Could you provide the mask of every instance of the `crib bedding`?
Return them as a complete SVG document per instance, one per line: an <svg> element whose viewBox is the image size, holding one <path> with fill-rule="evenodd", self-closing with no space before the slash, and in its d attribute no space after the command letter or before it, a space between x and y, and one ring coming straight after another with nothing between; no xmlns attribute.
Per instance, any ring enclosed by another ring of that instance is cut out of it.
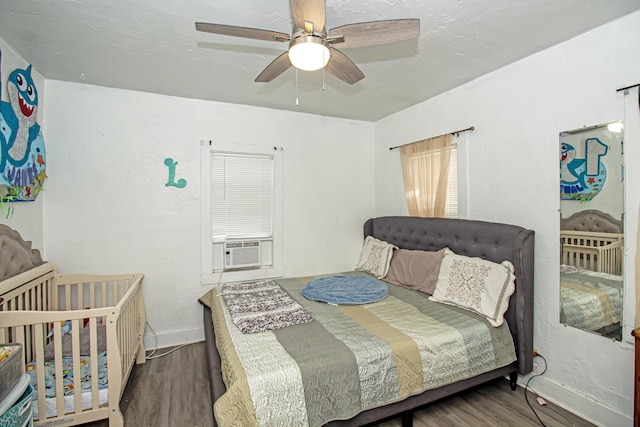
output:
<svg viewBox="0 0 640 427"><path fill-rule="evenodd" d="M560 317L561 323L591 331L595 331L620 322L622 307L623 280L621 276L585 270L570 270L566 273L562 273L560 282L561 292L561 312Z"/></svg>
<svg viewBox="0 0 640 427"><path fill-rule="evenodd" d="M63 378L64 396L74 395L74 381L73 358L69 356L62 358L63 364ZM52 398L57 396L55 371L56 369L55 361L46 361L42 364L45 371L45 376L46 398ZM89 356L80 356L81 374L81 392L91 391L91 360ZM102 352L98 354L98 389L105 389L107 386L108 377L107 368L107 352ZM37 392L37 371L38 367L35 362L31 362L26 365L26 373L30 376L31 384L36 392ZM37 394L38 393L34 393L34 401L37 400Z"/></svg>
<svg viewBox="0 0 640 427"><path fill-rule="evenodd" d="M223 377L228 391L215 402L214 411L219 425L281 425L320 426L332 420L347 419L367 409L388 404L416 394L505 366L516 360L512 336L506 323L497 328L471 312L428 300L426 294L411 289L389 284L389 297L377 302L363 305L336 306L308 300L301 295L302 288L315 277L276 280L278 284L314 317L312 322L256 334L243 334L233 323L219 288L214 288L200 299L211 307L218 349L222 360ZM342 274L372 277L361 271Z"/></svg>

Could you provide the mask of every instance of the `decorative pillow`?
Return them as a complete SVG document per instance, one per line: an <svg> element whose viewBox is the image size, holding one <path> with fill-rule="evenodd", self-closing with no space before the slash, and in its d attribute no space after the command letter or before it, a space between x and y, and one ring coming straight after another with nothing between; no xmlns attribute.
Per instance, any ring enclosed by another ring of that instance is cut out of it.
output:
<svg viewBox="0 0 640 427"><path fill-rule="evenodd" d="M380 279L386 276L388 271L393 252L397 247L386 242L367 236L364 243L361 253L356 265L355 270L364 271Z"/></svg>
<svg viewBox="0 0 640 427"><path fill-rule="evenodd" d="M397 285L401 285L410 288L432 295L435 289L441 265L445 252L445 247L437 252L431 251L412 250L402 249L396 250L393 254L388 273L384 280Z"/></svg>
<svg viewBox="0 0 640 427"><path fill-rule="evenodd" d="M433 294L429 299L457 306L474 312L487 318L492 326L500 326L504 321L503 317L508 307L510 297L515 290L515 278L513 265L508 261L504 261L500 264L479 258L472 258L458 255L447 249L441 265L435 290Z"/></svg>

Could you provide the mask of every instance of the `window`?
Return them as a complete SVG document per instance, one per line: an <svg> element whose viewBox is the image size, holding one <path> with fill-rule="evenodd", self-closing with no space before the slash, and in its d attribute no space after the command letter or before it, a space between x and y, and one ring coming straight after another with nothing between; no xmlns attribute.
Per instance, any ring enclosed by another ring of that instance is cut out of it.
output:
<svg viewBox="0 0 640 427"><path fill-rule="evenodd" d="M445 217L450 218L455 218L459 217L458 204L459 197L458 192L458 158L457 154L458 152L457 145L454 144L450 149L449 170L448 174L447 191L445 210Z"/></svg>
<svg viewBox="0 0 640 427"><path fill-rule="evenodd" d="M457 145L453 143L451 135L443 135L443 136L420 141L400 147L402 170L409 215L427 217L443 217L454 218L458 217L458 166Z"/></svg>
<svg viewBox="0 0 640 427"><path fill-rule="evenodd" d="M224 241L228 239L247 239L264 238L273 239L273 182L274 162L273 155L242 154L211 151L211 233L213 241Z"/></svg>
<svg viewBox="0 0 640 427"><path fill-rule="evenodd" d="M281 198L282 180L281 175L282 151L272 147L232 146L208 142L202 142L202 255L202 284L217 283L221 281L254 280L282 276L281 248Z"/></svg>

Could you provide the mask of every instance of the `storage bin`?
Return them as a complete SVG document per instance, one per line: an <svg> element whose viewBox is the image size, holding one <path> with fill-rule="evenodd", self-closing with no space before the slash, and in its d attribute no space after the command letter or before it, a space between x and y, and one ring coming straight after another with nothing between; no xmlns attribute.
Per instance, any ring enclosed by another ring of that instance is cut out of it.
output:
<svg viewBox="0 0 640 427"><path fill-rule="evenodd" d="M1 402L16 385L19 381L23 373L22 358L22 344L0 344L0 355L3 349L9 349L11 352L9 356L0 361L0 400Z"/></svg>
<svg viewBox="0 0 640 427"><path fill-rule="evenodd" d="M32 398L34 390L32 386L28 384L27 388L14 405L0 416L0 427L20 427L31 424L32 419Z"/></svg>

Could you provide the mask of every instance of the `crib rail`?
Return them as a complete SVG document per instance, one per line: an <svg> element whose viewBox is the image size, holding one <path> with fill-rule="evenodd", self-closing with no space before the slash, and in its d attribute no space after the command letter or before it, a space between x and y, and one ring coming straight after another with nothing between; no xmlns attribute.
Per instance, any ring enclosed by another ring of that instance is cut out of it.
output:
<svg viewBox="0 0 640 427"><path fill-rule="evenodd" d="M624 245L623 234L575 231L561 230L561 263L567 265L581 267L587 270L599 272L603 272L616 275L621 275L623 270L623 249Z"/></svg>
<svg viewBox="0 0 640 427"><path fill-rule="evenodd" d="M141 285L144 274L112 275L57 275L53 264L49 264L40 275L29 280L17 279L13 285L6 283L9 279L0 283L0 312L0 339L4 342L21 342L25 349L25 364L31 361L36 362L38 420L35 425L75 425L109 417L109 425L123 425L123 420L119 408L119 402L134 362L143 363L145 359L142 341L145 319ZM82 393L74 392L72 397L65 397L73 400L73 410L65 409L63 356L74 372L73 383L65 385L75 391L82 391L81 375L82 367L86 362L86 348L82 349L81 336L88 330L90 373L92 379L90 388L91 408L83 410ZM108 407L99 407L98 362L101 353L98 330L101 326L105 331L108 385ZM55 416L47 417L45 377L45 355L52 345L53 353L56 391L55 404ZM70 326L71 351L63 345L65 330Z"/></svg>

